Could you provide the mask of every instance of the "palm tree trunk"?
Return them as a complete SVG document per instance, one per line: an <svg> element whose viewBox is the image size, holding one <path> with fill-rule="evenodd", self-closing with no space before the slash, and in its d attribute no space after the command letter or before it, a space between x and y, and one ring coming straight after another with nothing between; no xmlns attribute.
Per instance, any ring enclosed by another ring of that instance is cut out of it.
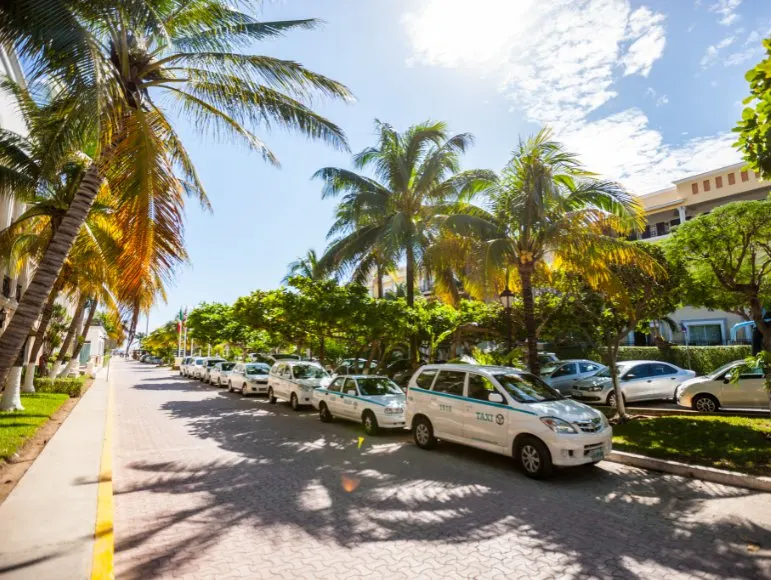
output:
<svg viewBox="0 0 771 580"><path fill-rule="evenodd" d="M530 262L519 266L519 272L522 289L523 303L523 311L527 343L528 367L531 373L538 375L540 370L538 358L537 333L537 326L535 318L534 298L532 284L533 266Z"/></svg>
<svg viewBox="0 0 771 580"><path fill-rule="evenodd" d="M621 423L625 421L627 417L624 400L620 386L619 379L617 372L617 361L619 345L618 340L616 343L608 347L608 358L607 360L610 371L614 392L616 396L616 408L619 422Z"/></svg>
<svg viewBox="0 0 771 580"><path fill-rule="evenodd" d="M69 366L67 371L63 373L65 376L76 369L73 363L79 359L79 356L84 344L88 331L93 321L96 311L99 302L95 299L92 299L90 308L84 324L75 344Z"/></svg>
<svg viewBox="0 0 771 580"><path fill-rule="evenodd" d="M53 312L56 299L63 285L63 279L58 278L50 295L43 309L39 323L35 333L35 337L26 367L26 372L22 392L34 392L34 382L35 368L39 354L45 341L45 337Z"/></svg>
<svg viewBox="0 0 771 580"><path fill-rule="evenodd" d="M0 404L0 410L5 411L20 410L24 410L21 400L21 378L25 351L29 337L25 342L14 362L14 366L10 370Z"/></svg>
<svg viewBox="0 0 771 580"><path fill-rule="evenodd" d="M415 260L413 248L408 245L406 252L406 296L407 304L411 309L414 305ZM417 335L413 334L410 338L409 358L410 364L413 368L417 368L418 356L418 348Z"/></svg>
<svg viewBox="0 0 771 580"><path fill-rule="evenodd" d="M102 183L97 164L92 164L83 177L73 200L56 232L51 240L30 284L24 293L22 299L7 328L0 338L0 384L4 384L15 359L39 316L61 271L63 265L80 229L85 221Z"/></svg>
<svg viewBox="0 0 771 580"><path fill-rule="evenodd" d="M63 365L68 357L68 353L75 337L78 332L83 322L83 318L88 298L83 295L79 300L72 320L51 371L50 376L55 378L59 375Z"/></svg>
<svg viewBox="0 0 771 580"><path fill-rule="evenodd" d="M131 325L129 331L128 335L127 350L127 355L130 356L131 345L133 341L136 334L136 330L138 323L140 313L138 308L134 308Z"/></svg>
<svg viewBox="0 0 771 580"><path fill-rule="evenodd" d="M377 298L381 300L384 296L383 287L383 272L382 268L379 264L376 271L377 287Z"/></svg>

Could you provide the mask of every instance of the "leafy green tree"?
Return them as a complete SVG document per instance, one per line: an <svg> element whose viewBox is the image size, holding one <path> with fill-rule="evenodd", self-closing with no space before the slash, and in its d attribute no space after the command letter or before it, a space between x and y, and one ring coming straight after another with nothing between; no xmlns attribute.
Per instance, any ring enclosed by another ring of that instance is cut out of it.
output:
<svg viewBox="0 0 771 580"><path fill-rule="evenodd" d="M742 112L742 117L734 131L740 134L736 144L753 170L757 172L766 180L771 179L771 38L763 40L763 47L766 52L766 57L746 73L745 77L750 86L750 94L744 101L745 107Z"/></svg>
<svg viewBox="0 0 771 580"><path fill-rule="evenodd" d="M639 202L616 183L599 179L582 167L577 157L553 140L551 132L545 129L520 144L499 178L491 179L481 205L470 205L445 219L447 238L438 242L435 254L437 261L445 261L461 278L468 290L480 297L493 297L508 284L509 272L517 274L523 302L523 311L529 368L537 373L539 369L537 345L538 325L535 313L534 278L552 267L583 274L592 284L603 283L608 263L630 261L636 257L635 250L614 234L625 232L642 224L642 211Z"/></svg>
<svg viewBox="0 0 771 580"><path fill-rule="evenodd" d="M461 195L474 193L479 183L490 178L489 171L460 171L460 155L474 142L470 134L449 135L445 123L427 122L413 126L401 134L389 125L376 121L378 143L353 156L355 170L371 170L375 177L345 169L329 167L320 170L313 176L324 181L323 198L343 196L337 222L331 232L334 238L321 261L324 268L332 267L344 270L349 267L364 274L376 268L381 276L383 268L403 260L406 266L406 300L408 306L413 307L417 268L424 264L425 252L437 233L435 217L448 211ZM414 343L410 354L415 361L417 354Z"/></svg>
<svg viewBox="0 0 771 580"><path fill-rule="evenodd" d="M771 200L734 202L715 209L708 214L702 214L679 226L666 242L666 248L669 255L684 262L694 280L687 296L692 305L745 313L755 324L763 339L763 351L771 354L771 323L766 321L766 309L771 303ZM765 364L766 385L771 393L771 364Z"/></svg>
<svg viewBox="0 0 771 580"><path fill-rule="evenodd" d="M319 265L319 259L315 250L310 248L305 256L298 258L289 264L287 274L281 282L287 285L293 277L300 276L312 279L317 279L325 277Z"/></svg>
<svg viewBox="0 0 771 580"><path fill-rule="evenodd" d="M172 361L176 355L179 345L178 325L177 321L171 321L154 330L148 335L141 340L141 348L148 351L153 355L161 358L168 363Z"/></svg>
<svg viewBox="0 0 771 580"><path fill-rule="evenodd" d="M616 406L621 422L626 418L625 404L620 388L617 366L619 348L630 333L636 330L647 331L648 322L662 319L681 305L681 283L687 275L680 261L669 261L659 246L637 242L637 247L655 261L657 267L653 276L634 264L611 266L612 284L600 289L593 289L586 281L576 277L573 281L577 283L573 290L575 299L573 303L577 308L580 317L577 326L589 343L599 348L605 363L610 369L614 390L607 403Z"/></svg>
<svg viewBox="0 0 771 580"><path fill-rule="evenodd" d="M340 129L305 105L313 94L346 99L351 95L344 86L290 61L238 52L238 48L297 29L315 28L317 20L264 22L245 10L253 8L249 2L233 3L220 0L201 2L164 1L91 3L42 0L22 0L0 3L0 42L15 48L26 65L29 78L45 78L59 89L50 123L60 137L49 153L55 166L65 151L78 150L83 137L95 137L98 145L58 229L51 240L29 286L0 341L0 384L4 383L10 368L35 322L105 179L127 209L125 225L143 211L151 211L160 218L153 228L173 228L182 217L181 207L185 194L196 197L208 207L205 190L169 115L170 109L193 121L192 125L205 134L237 139L262 155L269 162L278 163L274 155L253 131L268 124L286 127L345 149L347 142ZM124 274L137 288L136 294L148 286L147 269L139 267ZM133 235L153 235L148 230Z"/></svg>

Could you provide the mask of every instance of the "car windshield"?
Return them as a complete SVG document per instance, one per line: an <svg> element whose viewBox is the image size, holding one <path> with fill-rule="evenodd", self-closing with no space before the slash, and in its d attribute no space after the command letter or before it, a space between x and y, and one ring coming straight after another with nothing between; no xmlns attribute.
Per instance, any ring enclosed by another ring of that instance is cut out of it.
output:
<svg viewBox="0 0 771 580"><path fill-rule="evenodd" d="M228 362L226 363L222 363L220 368L224 371L229 371L233 369L235 365L236 364L232 362Z"/></svg>
<svg viewBox="0 0 771 580"><path fill-rule="evenodd" d="M517 401L523 403L533 403L537 402L561 400L565 398L561 394L534 375L527 373L517 374L511 373L509 374L499 374L493 375L496 379L507 392Z"/></svg>
<svg viewBox="0 0 771 580"><path fill-rule="evenodd" d="M223 362L225 361L222 359L213 359L215 360L211 360L207 361L207 365L208 367L212 367L218 363Z"/></svg>
<svg viewBox="0 0 771 580"><path fill-rule="evenodd" d="M391 394L396 395L403 394L403 392L397 385L387 378L379 377L369 377L365 378L356 378L361 394L365 396L378 396Z"/></svg>
<svg viewBox="0 0 771 580"><path fill-rule="evenodd" d="M738 364L737 361L733 361L722 366L717 369L708 375L711 378L719 378L727 371Z"/></svg>
<svg viewBox="0 0 771 580"><path fill-rule="evenodd" d="M293 368L293 375L295 379L311 379L324 378L328 376L326 372L320 367L313 365L295 365Z"/></svg>
<svg viewBox="0 0 771 580"><path fill-rule="evenodd" d="M246 365L245 370L247 375L267 375L271 367L263 363L255 363Z"/></svg>
<svg viewBox="0 0 771 580"><path fill-rule="evenodd" d="M609 367L607 367L598 373L593 376L596 378L610 378L611 376ZM629 369L630 365L622 364L618 364L616 368L617 368L617 375L620 375L624 373Z"/></svg>
<svg viewBox="0 0 771 580"><path fill-rule="evenodd" d="M204 364L204 360L202 359L196 359L195 362L196 365L202 365Z"/></svg>
<svg viewBox="0 0 771 580"><path fill-rule="evenodd" d="M541 374L548 375L554 372L557 368L557 366L552 365L548 365L541 369Z"/></svg>

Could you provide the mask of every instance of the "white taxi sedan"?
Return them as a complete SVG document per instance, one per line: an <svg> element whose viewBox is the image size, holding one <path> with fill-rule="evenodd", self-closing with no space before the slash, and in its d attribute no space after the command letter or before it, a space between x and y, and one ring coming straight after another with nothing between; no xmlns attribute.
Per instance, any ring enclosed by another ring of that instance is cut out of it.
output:
<svg viewBox="0 0 771 580"><path fill-rule="evenodd" d="M564 467L597 463L611 452L612 430L605 416L599 411L579 402L567 398L532 374L511 368L462 364L437 364L421 367L410 380L407 396L406 422L412 430L416 444L423 449L433 448L439 438L513 457L527 475L534 478L545 477L553 473L555 466Z"/></svg>
<svg viewBox="0 0 771 580"><path fill-rule="evenodd" d="M366 434L375 435L380 428L404 428L406 424L404 416L405 396L401 388L388 378L383 376L359 375L337 376L327 387L319 387L314 390L312 404L318 410L321 422L329 422L337 417L362 423Z"/></svg>

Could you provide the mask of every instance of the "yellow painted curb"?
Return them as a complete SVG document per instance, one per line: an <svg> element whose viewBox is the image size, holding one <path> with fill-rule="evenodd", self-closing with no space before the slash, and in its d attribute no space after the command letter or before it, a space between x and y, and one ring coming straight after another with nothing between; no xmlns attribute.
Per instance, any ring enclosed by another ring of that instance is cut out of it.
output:
<svg viewBox="0 0 771 580"><path fill-rule="evenodd" d="M108 381L108 392L107 413L98 485L97 512L94 537L95 538L91 574L92 580L105 580L114 578L114 540L113 517L114 513L113 500L112 458L113 414L114 399L112 383Z"/></svg>

